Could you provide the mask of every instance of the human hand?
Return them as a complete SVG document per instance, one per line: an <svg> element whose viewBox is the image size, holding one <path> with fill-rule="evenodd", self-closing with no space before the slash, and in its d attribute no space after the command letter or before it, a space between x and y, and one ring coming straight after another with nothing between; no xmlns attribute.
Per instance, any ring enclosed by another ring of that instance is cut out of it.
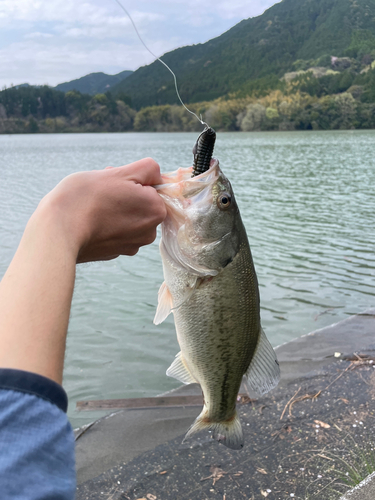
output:
<svg viewBox="0 0 375 500"><path fill-rule="evenodd" d="M149 157L125 166L101 170L73 174L62 180L41 202L34 216L48 219L52 223L59 226L66 236L78 262L83 262L113 259L120 255L135 255L141 246L152 243L156 237L156 228L166 217L166 209L163 201L152 186L162 182L158 164Z"/></svg>
<svg viewBox="0 0 375 500"><path fill-rule="evenodd" d="M40 374L61 383L67 330L74 286L76 263L111 259L121 254L134 255L141 246L151 243L156 238L156 227L166 217L166 209L163 201L152 186L162 182L158 165L154 160L147 158L123 167L74 174L61 181L41 202L28 223L16 253L0 284L0 367L24 370Z"/></svg>

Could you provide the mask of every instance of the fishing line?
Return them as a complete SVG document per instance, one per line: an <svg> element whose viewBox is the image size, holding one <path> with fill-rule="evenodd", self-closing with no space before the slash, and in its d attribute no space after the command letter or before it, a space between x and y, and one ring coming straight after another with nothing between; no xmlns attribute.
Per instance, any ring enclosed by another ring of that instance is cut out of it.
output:
<svg viewBox="0 0 375 500"><path fill-rule="evenodd" d="M207 127L209 126L193 112L189 110L182 100L179 93L178 88L176 76L175 74L167 64L153 53L148 47L143 40L130 14L127 10L122 4L119 0L114 0L126 14L130 20L135 30L137 35L141 42L149 53L156 59L162 63L170 72L173 76L175 85L175 89L179 100L184 108L191 114L196 117L201 124Z"/></svg>

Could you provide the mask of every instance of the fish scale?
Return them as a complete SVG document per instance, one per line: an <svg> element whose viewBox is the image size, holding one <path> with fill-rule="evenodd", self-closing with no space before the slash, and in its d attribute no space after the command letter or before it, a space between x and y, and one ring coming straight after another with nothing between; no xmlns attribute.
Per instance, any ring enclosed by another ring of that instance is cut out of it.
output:
<svg viewBox="0 0 375 500"><path fill-rule="evenodd" d="M244 374L248 368L255 350L257 339L251 332L258 331L260 326L259 308L256 302L257 281L249 249L243 248L233 261L209 284L198 287L189 301L174 312L174 316L179 344L189 367L195 367L190 370L202 387L209 418L225 420L233 416L238 392ZM236 279L239 274L241 279ZM222 365L227 365L225 370Z"/></svg>

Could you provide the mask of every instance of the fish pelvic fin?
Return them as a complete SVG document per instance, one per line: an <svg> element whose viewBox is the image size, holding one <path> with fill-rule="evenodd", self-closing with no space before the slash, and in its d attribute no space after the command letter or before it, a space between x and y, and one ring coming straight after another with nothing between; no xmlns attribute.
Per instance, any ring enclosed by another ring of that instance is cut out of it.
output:
<svg viewBox="0 0 375 500"><path fill-rule="evenodd" d="M278 385L280 378L280 369L276 354L266 336L262 328L260 326L260 333L258 343L254 354L248 369L245 375L245 386L248 392L253 391L259 395L262 395L270 391Z"/></svg>
<svg viewBox="0 0 375 500"><path fill-rule="evenodd" d="M171 312L173 307L173 300L170 292L165 282L163 282L159 289L158 296L158 304L155 316L153 321L155 325L158 325L164 321L168 316Z"/></svg>
<svg viewBox="0 0 375 500"><path fill-rule="evenodd" d="M176 356L174 361L168 369L166 373L167 375L176 379L185 384L198 383L191 373L180 351Z"/></svg>
<svg viewBox="0 0 375 500"><path fill-rule="evenodd" d="M218 422L210 420L207 416L207 410L205 405L201 413L196 419L189 429L183 441L184 442L195 433L204 430L211 430L213 434L213 438L227 447L236 450L242 449L244 445L244 438L242 428L238 414L236 410L233 416L224 421L218 421Z"/></svg>

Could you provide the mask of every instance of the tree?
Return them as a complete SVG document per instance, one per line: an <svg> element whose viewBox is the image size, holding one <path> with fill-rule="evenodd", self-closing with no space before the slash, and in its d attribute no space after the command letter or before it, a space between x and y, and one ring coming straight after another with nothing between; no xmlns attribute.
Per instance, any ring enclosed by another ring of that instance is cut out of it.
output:
<svg viewBox="0 0 375 500"><path fill-rule="evenodd" d="M261 130L264 123L266 119L266 107L258 103L254 103L256 104L251 104L246 108L246 112L241 116L239 116L239 126L241 130L246 131L250 131Z"/></svg>
<svg viewBox="0 0 375 500"><path fill-rule="evenodd" d="M344 93L336 96L335 101L338 111L339 115L339 121L337 128L344 129L349 129L354 128L354 124L356 116L356 102L351 93Z"/></svg>

